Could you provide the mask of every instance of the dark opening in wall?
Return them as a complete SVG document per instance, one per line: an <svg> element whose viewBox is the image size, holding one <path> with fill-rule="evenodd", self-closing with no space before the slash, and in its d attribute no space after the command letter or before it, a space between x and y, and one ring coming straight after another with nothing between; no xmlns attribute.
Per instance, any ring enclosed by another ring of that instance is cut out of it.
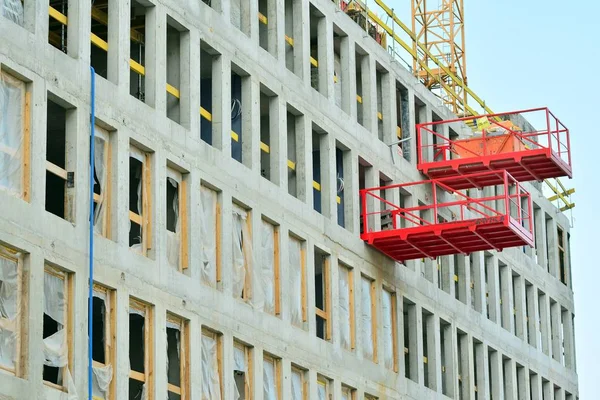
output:
<svg viewBox="0 0 600 400"><path fill-rule="evenodd" d="M173 327L168 326L166 330L167 336L167 376L169 385L173 385L180 388L181 384L181 334L180 330ZM176 400L181 399L179 395L169 390L168 395L168 400Z"/></svg>
<svg viewBox="0 0 600 400"><path fill-rule="evenodd" d="M294 197L298 197L297 176L298 163L297 162L297 150L299 143L297 140L296 128L298 125L297 117L288 106L287 117L287 166L288 188L288 193Z"/></svg>
<svg viewBox="0 0 600 400"><path fill-rule="evenodd" d="M328 327L329 322L327 316L329 308L328 287L328 255L315 247L314 256L314 269L315 291L315 306L317 310L316 315L316 336L327 341Z"/></svg>
<svg viewBox="0 0 600 400"><path fill-rule="evenodd" d="M285 54L286 66L290 71L295 72L295 61L294 38L295 25L296 17L295 13L294 0L285 0L285 7L284 11L285 21L285 34L286 38L285 49Z"/></svg>
<svg viewBox="0 0 600 400"><path fill-rule="evenodd" d="M167 185L166 198L166 226L168 231L175 233L177 230L178 217L179 199L179 185L177 181L171 178L167 178L166 187Z"/></svg>
<svg viewBox="0 0 600 400"><path fill-rule="evenodd" d="M214 64L219 55L218 53L204 42L201 43L200 60L200 104L202 109L201 112L200 133L201 139L209 145L213 145L213 128L212 119L214 95L218 93L213 93L213 82Z"/></svg>
<svg viewBox="0 0 600 400"><path fill-rule="evenodd" d="M104 300L95 296L93 298L93 342L92 357L94 361L104 364L106 363L105 345L106 341L105 334L105 326L106 306Z"/></svg>
<svg viewBox="0 0 600 400"><path fill-rule="evenodd" d="M167 96L166 113L169 118L177 123L187 126L189 122L189 116L186 112L185 106L188 102L189 86L189 32L186 27L167 14L166 45L166 64Z"/></svg>
<svg viewBox="0 0 600 400"><path fill-rule="evenodd" d="M347 36L337 25L333 24L333 43L334 83L334 101L337 106L347 112L348 111L344 106L343 96L347 96L347 91L343 86L343 77L341 59L342 40Z"/></svg>
<svg viewBox="0 0 600 400"><path fill-rule="evenodd" d="M48 42L53 46L67 54L67 38L68 6L68 0L50 0L48 5L60 14L55 17L55 13L51 13L49 16L49 29Z"/></svg>
<svg viewBox="0 0 600 400"><path fill-rule="evenodd" d="M261 176L269 180L271 179L270 151L264 151L271 146L270 135L271 122L270 115L270 106L273 99L261 90L260 97L260 131L261 149L260 153L261 171Z"/></svg>
<svg viewBox="0 0 600 400"><path fill-rule="evenodd" d="M66 165L66 109L48 99L47 106L47 131L46 158L47 162L46 177L45 200L45 210L62 218L66 218L66 182L67 178ZM49 168L47 163L51 163L53 167Z"/></svg>
<svg viewBox="0 0 600 400"><path fill-rule="evenodd" d="M129 317L129 360L131 372L132 371L138 372L143 374L145 371L145 317L136 313L130 312ZM129 400L140 400L144 389L144 382L129 377Z"/></svg>
<svg viewBox="0 0 600 400"><path fill-rule="evenodd" d="M273 21L269 18L269 0L258 0L258 12L260 13L259 28L259 46L268 51L270 46L269 39L269 31L271 27L275 25Z"/></svg>
<svg viewBox="0 0 600 400"><path fill-rule="evenodd" d="M321 156L320 145L321 137L319 133L313 127L312 134L312 151L313 181L313 207L316 212L322 213L322 191L323 191L321 167Z"/></svg>
<svg viewBox="0 0 600 400"><path fill-rule="evenodd" d="M49 382L59 385L63 384L62 383L61 368L44 365L43 368L43 380ZM44 313L43 318L43 340L51 336L59 331L59 323L49 316L48 314Z"/></svg>
<svg viewBox="0 0 600 400"><path fill-rule="evenodd" d="M337 215L337 219L338 223L341 227L345 227L345 200L344 181L345 177L344 172L344 152L341 148L336 146L336 191Z"/></svg>
<svg viewBox="0 0 600 400"><path fill-rule="evenodd" d="M143 171L143 163L134 157L130 157L129 160L130 167L129 172L129 210L138 215L142 215L142 205L143 181L142 177ZM129 245L130 247L137 244L142 245L142 226L134 221L130 221L129 240Z"/></svg>
<svg viewBox="0 0 600 400"><path fill-rule="evenodd" d="M310 68L311 74L311 86L317 91L322 92L326 84L323 80L323 75L319 69L324 68L325 60L319 60L320 55L324 58L325 52L322 48L319 52L320 36L320 30L323 29L325 22L323 15L317 8L310 4L309 14L310 46L310 50L311 64Z"/></svg>
<svg viewBox="0 0 600 400"><path fill-rule="evenodd" d="M365 119L363 103L363 95L368 95L368 93L365 93L363 86L363 71L362 66L365 55L355 49L355 59L356 81L356 90L357 98L356 96L357 114L357 122L365 127Z"/></svg>
<svg viewBox="0 0 600 400"><path fill-rule="evenodd" d="M98 75L106 79L108 71L107 70L108 50L106 44L108 43L109 15L108 10L109 4L109 0L92 0L91 23L91 31L92 35L91 48L91 59L90 64Z"/></svg>
<svg viewBox="0 0 600 400"><path fill-rule="evenodd" d="M242 162L242 148L243 136L242 115L243 111L242 106L242 77L233 71L231 77L231 127L232 131L231 148L231 157L240 162Z"/></svg>
<svg viewBox="0 0 600 400"><path fill-rule="evenodd" d="M408 89L397 81L396 82L396 111L397 115L396 128L396 136L398 140L407 139L411 136ZM400 153L406 161L411 161L410 140L407 140L398 144Z"/></svg>
<svg viewBox="0 0 600 400"><path fill-rule="evenodd" d="M145 77L143 72L145 64L146 28L146 16L147 8L135 0L131 0L130 21L130 59L135 61L130 69L130 94L140 100L145 102Z"/></svg>

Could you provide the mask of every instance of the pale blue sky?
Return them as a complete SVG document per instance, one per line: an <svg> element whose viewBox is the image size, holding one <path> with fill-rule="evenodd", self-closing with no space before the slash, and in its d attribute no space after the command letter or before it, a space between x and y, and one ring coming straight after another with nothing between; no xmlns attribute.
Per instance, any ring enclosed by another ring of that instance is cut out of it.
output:
<svg viewBox="0 0 600 400"><path fill-rule="evenodd" d="M598 253L600 249L600 81L600 33L598 19L600 15L600 2L596 0L465 0L467 71L470 87L496 112L548 106L570 130L571 137L574 179L564 182L576 188L574 216L574 227L571 232L573 275L575 297L577 361L581 400L600 399L600 265ZM403 21L410 26L410 0L389 0L388 5L393 6Z"/></svg>

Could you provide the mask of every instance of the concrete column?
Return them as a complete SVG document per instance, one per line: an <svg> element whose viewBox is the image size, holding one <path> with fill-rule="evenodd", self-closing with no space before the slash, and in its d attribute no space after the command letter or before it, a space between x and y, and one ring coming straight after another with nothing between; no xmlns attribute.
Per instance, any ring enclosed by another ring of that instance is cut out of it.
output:
<svg viewBox="0 0 600 400"><path fill-rule="evenodd" d="M453 324L447 324L440 327L444 333L444 369L446 388L445 393L452 398L457 398L459 395L457 375L457 368L459 355L457 351L457 341L456 326Z"/></svg>
<svg viewBox="0 0 600 400"><path fill-rule="evenodd" d="M115 295L116 302L115 313L116 335L115 342L120 344L116 354L116 362L113 368L115 377L128 377L130 372L129 347L129 292L127 287L124 285L117 288ZM116 378L115 392L122 394L124 398L129 398L129 379Z"/></svg>
<svg viewBox="0 0 600 400"><path fill-rule="evenodd" d="M570 311L566 309L562 311L562 319L564 335L565 366L573 371L575 368L575 351L574 334L573 319L572 315Z"/></svg>
<svg viewBox="0 0 600 400"><path fill-rule="evenodd" d="M377 96L376 73L375 58L368 54L361 57L361 78L362 94L363 126L373 135L377 137L378 131L377 122Z"/></svg>
<svg viewBox="0 0 600 400"><path fill-rule="evenodd" d="M47 42L48 38L48 26L49 22L48 11L49 0L43 0L36 2L23 2L24 14L24 22L23 27L29 31L35 34L37 40L41 42Z"/></svg>
<svg viewBox="0 0 600 400"><path fill-rule="evenodd" d="M200 74L197 72L201 70L200 61L200 47L201 43L199 31L193 28L189 33L189 60L190 64L189 69L189 77L188 100L190 112L188 125L193 138L197 138L200 131L201 116L199 112L200 108Z"/></svg>
<svg viewBox="0 0 600 400"><path fill-rule="evenodd" d="M240 3L240 14L241 19L240 24L241 31L250 37L254 43L260 43L259 40L261 23L258 18L258 1L246 1L242 0ZM265 15L268 19L269 25L271 22L270 15ZM269 9L271 8L269 3Z"/></svg>
<svg viewBox="0 0 600 400"><path fill-rule="evenodd" d="M539 375L535 373L531 372L530 373L530 384L531 400L544 400L543 398L542 387L542 382Z"/></svg>
<svg viewBox="0 0 600 400"><path fill-rule="evenodd" d="M438 264L441 269L441 280L440 284L442 289L453 297L455 297L454 276L455 272L454 263L454 258L451 256L445 256L438 259Z"/></svg>
<svg viewBox="0 0 600 400"><path fill-rule="evenodd" d="M404 350L405 346L407 345L404 341L404 324L409 322L404 320L404 304L403 297L397 292L395 298L396 304L397 315L396 322L397 320L396 329L396 337L393 339L396 340L398 352L398 374L401 378L406 376L405 360L406 354ZM401 385L405 384L403 379L398 379L397 388ZM394 301L394 298L391 300Z"/></svg>
<svg viewBox="0 0 600 400"><path fill-rule="evenodd" d="M516 365L513 359L503 359L504 369L503 377L504 383L504 399L518 399L519 394L518 389L518 385Z"/></svg>
<svg viewBox="0 0 600 400"><path fill-rule="evenodd" d="M484 281L485 273L485 265L483 252L472 253L473 268L474 276L470 277L474 285L475 306L475 310L485 314L486 312L486 298L485 279Z"/></svg>
<svg viewBox="0 0 600 400"><path fill-rule="evenodd" d="M515 334L520 338L526 341L528 340L527 335L527 324L526 313L527 305L526 300L524 278L519 275L513 277L514 309L516 317L515 330Z"/></svg>
<svg viewBox="0 0 600 400"><path fill-rule="evenodd" d="M421 156L423 157L422 162L429 162L433 161L434 150L432 146L433 144L433 139L431 134L429 135L424 134L421 138L421 143L425 146L422 150ZM420 123L431 122L432 120L432 109L427 105L425 105L418 108L418 120ZM416 133L414 137L417 141Z"/></svg>
<svg viewBox="0 0 600 400"><path fill-rule="evenodd" d="M473 380L474 376L473 365L473 358L470 350L473 348L472 343L472 339L468 334L464 333L465 334L457 334L457 344L458 348L457 350L458 354L457 355L460 361L460 380L461 384L460 391L460 398L465 399L474 399L475 392L474 391L474 384ZM453 398L457 398L456 393Z"/></svg>
<svg viewBox="0 0 600 400"><path fill-rule="evenodd" d="M562 345L563 341L561 325L561 306L556 302L551 300L550 305L551 333L552 356L555 360L562 364L563 364L562 355Z"/></svg>
<svg viewBox="0 0 600 400"><path fill-rule="evenodd" d="M167 390L168 384L167 379L166 368L161 368L161 366L166 366L168 363L166 348L167 350L166 325L166 310L161 304L157 304L152 308L153 316L153 324L154 331L153 338L153 342L148 344L152 347L154 364L152 367L153 372L151 376L154 380L154 393L147 397L160 398L167 394Z"/></svg>
<svg viewBox="0 0 600 400"><path fill-rule="evenodd" d="M359 185L358 158L355 151L348 150L343 152L344 184L344 210L345 228L351 232L358 234L360 230L360 205Z"/></svg>
<svg viewBox="0 0 600 400"><path fill-rule="evenodd" d="M277 58L281 68L285 68L285 48L286 44L285 39L285 0L269 0L268 9L268 42L269 52Z"/></svg>
<svg viewBox="0 0 600 400"><path fill-rule="evenodd" d="M365 186L368 188L379 187L379 176L376 170L371 166L365 167ZM381 202L375 199L371 196L368 196L366 200L367 206L367 212L374 213L378 213L381 209ZM377 214L368 216L368 227L369 231L377 231L381 229L381 220ZM376 195L380 195L380 193L375 192Z"/></svg>
<svg viewBox="0 0 600 400"><path fill-rule="evenodd" d="M542 350L547 356L552 356L552 343L550 331L550 306L549 297L544 293L538 291L539 314L541 333Z"/></svg>
<svg viewBox="0 0 600 400"><path fill-rule="evenodd" d="M498 260L496 256L485 256L485 261L487 272L487 289L488 295L487 299L489 319L499 324L500 324L501 313L500 304L500 290L499 281Z"/></svg>
<svg viewBox="0 0 600 400"><path fill-rule="evenodd" d="M318 61L319 92L327 98L333 103L335 102L334 95L334 83L333 79L334 73L333 38L333 26L331 21L326 17L322 17L318 19L317 29L318 31L318 49L317 47Z"/></svg>
<svg viewBox="0 0 600 400"><path fill-rule="evenodd" d="M166 64L165 60L166 54L166 14L162 6L158 5L146 9L145 60L145 103L158 110L165 110L166 104ZM213 114L213 124L214 122L214 112Z"/></svg>
<svg viewBox="0 0 600 400"><path fill-rule="evenodd" d="M546 229L548 257L548 266L550 274L558 279L560 278L560 263L558 251L558 244L559 246L556 220L552 218L546 218Z"/></svg>
<svg viewBox="0 0 600 400"><path fill-rule="evenodd" d="M269 129L270 141L270 152L269 156L270 164L270 180L277 185L283 188L287 191L287 114L286 103L280 96L270 98L269 110L270 118L269 117L270 125Z"/></svg>
<svg viewBox="0 0 600 400"><path fill-rule="evenodd" d="M525 367L521 366L517 366L517 374L518 396L518 400L530 400L530 381L529 370Z"/></svg>
<svg viewBox="0 0 600 400"><path fill-rule="evenodd" d="M330 271L329 275L330 281L330 291L332 294L329 300L331 304L331 319L329 322L332 327L332 337L331 342L336 349L341 350L340 345L340 336L338 332L340 326L339 309L339 287L339 265L337 255L332 254L330 258ZM373 332L374 336L377 332Z"/></svg>
<svg viewBox="0 0 600 400"><path fill-rule="evenodd" d="M297 123L296 126L297 158L296 169L297 191L297 197L311 207L313 204L313 177L312 154L312 122L307 116L301 115L296 118Z"/></svg>
<svg viewBox="0 0 600 400"><path fill-rule="evenodd" d="M129 247L129 232L130 222L128 218L121 217L129 214L129 158L130 138L128 128L124 128L115 134L111 135L111 141L110 145L112 149L113 165L112 173L114 182L112 187L110 225L111 223L111 239L123 247ZM117 181L124 181L126 184L116 184Z"/></svg>
<svg viewBox="0 0 600 400"><path fill-rule="evenodd" d="M220 248L221 272L221 285L222 291L230 297L232 296L232 255L233 237L232 214L233 210L232 205L232 193L226 190L219 193L218 198L221 208L221 244Z"/></svg>
<svg viewBox="0 0 600 400"><path fill-rule="evenodd" d="M261 167L261 150L260 146L261 140L261 117L260 113L261 105L260 101L261 97L260 82L256 76L251 76L245 75L241 77L242 93L241 99L242 109L242 130L241 134L242 148L242 163L258 175L260 175Z"/></svg>
<svg viewBox="0 0 600 400"><path fill-rule="evenodd" d="M537 257L537 262L542 268L547 269L547 254L546 229L545 214L543 210L539 208L534 208L534 219L535 241L535 245Z"/></svg>
<svg viewBox="0 0 600 400"><path fill-rule="evenodd" d="M470 278L469 257L459 254L455 256L454 274L457 276L458 282L458 299L462 302L466 304L470 304Z"/></svg>
<svg viewBox="0 0 600 400"><path fill-rule="evenodd" d="M213 146L221 150L226 155L231 155L231 66L230 59L223 55L215 56L213 64L212 98L212 115L213 137Z"/></svg>
<svg viewBox="0 0 600 400"><path fill-rule="evenodd" d="M539 312L539 306L537 290L536 286L530 285L526 285L527 307L528 328L529 330L528 338L529 344L535 348L539 348L540 339L539 322L538 314Z"/></svg>
<svg viewBox="0 0 600 400"><path fill-rule="evenodd" d="M322 213L325 217L335 221L337 218L337 191L336 168L336 160L335 149L336 151L335 138L330 134L320 134L320 153L321 175L321 197Z"/></svg>
<svg viewBox="0 0 600 400"><path fill-rule="evenodd" d="M489 378L491 382L491 399L505 399L504 386L504 382L505 378L503 372L503 364L502 355L498 351L494 350L488 353L490 366L491 368L490 374L491 374Z"/></svg>
<svg viewBox="0 0 600 400"><path fill-rule="evenodd" d="M107 65L108 69L107 74L108 80L117 85L119 96L127 96L129 93L129 82L130 68L129 64L130 54L130 41L129 30L131 7L131 0L114 0L109 2L108 7L108 19L109 23L108 32L108 40L109 46L107 56Z"/></svg>
<svg viewBox="0 0 600 400"><path fill-rule="evenodd" d="M477 378L476 382L477 388L477 400L490 400L490 390L488 382L490 378L489 373L489 363L487 346L483 343L479 342L474 342L474 356L476 360L476 370Z"/></svg>
<svg viewBox="0 0 600 400"><path fill-rule="evenodd" d="M422 321L423 319L422 308L418 305L414 304L414 313L409 313L409 326L414 323L412 331L413 335L409 335L409 354L411 357L411 372L416 379L415 380L420 386L424 386L424 380L425 372L423 360L423 325ZM415 369L412 368L414 364Z"/></svg>
<svg viewBox="0 0 600 400"><path fill-rule="evenodd" d="M342 108L346 113L352 117L351 120L356 120L357 116L357 107L356 96L357 92L356 75L355 41L349 36L344 36L341 40L340 51L341 73L342 95Z"/></svg>
<svg viewBox="0 0 600 400"><path fill-rule="evenodd" d="M291 363L290 359L285 358L280 361L281 369L281 388L282 398L292 398L292 389L291 382L292 378ZM259 386L262 387L264 386Z"/></svg>
<svg viewBox="0 0 600 400"><path fill-rule="evenodd" d="M396 132L397 126L397 120L396 95L397 93L395 75L386 71L382 76L382 105L383 127L383 141L386 145L392 143L398 140ZM394 158L398 151L394 151Z"/></svg>
<svg viewBox="0 0 600 400"><path fill-rule="evenodd" d="M501 301L502 301L501 307L503 327L513 334L515 333L514 308L513 290L512 287L513 281L511 268L505 265L499 266L500 280Z"/></svg>
<svg viewBox="0 0 600 400"><path fill-rule="evenodd" d="M548 381L544 381L542 382L543 400L554 400L554 388L552 383Z"/></svg>
<svg viewBox="0 0 600 400"><path fill-rule="evenodd" d="M75 0L68 0L68 7L67 44L67 54L76 59L84 60L85 64L89 65L91 50L90 34L91 28L91 2L82 2Z"/></svg>
<svg viewBox="0 0 600 400"><path fill-rule="evenodd" d="M426 326L428 331L427 333L428 361L427 365L429 377L429 386L431 389L440 393L442 392L442 373L441 350L441 345L440 322L438 317L432 314L427 316Z"/></svg>
<svg viewBox="0 0 600 400"><path fill-rule="evenodd" d="M305 86L309 88L311 84L310 81L311 76L310 69L311 65L310 60L310 5L309 0L294 0L293 7L293 13L295 17L293 30L294 52L294 71L304 82Z"/></svg>
<svg viewBox="0 0 600 400"><path fill-rule="evenodd" d="M412 165L416 165L418 161L417 154L417 141L416 122L415 103L414 90L408 88L408 125L410 134L406 136L412 139L403 144L403 149L405 149L405 146L409 146L409 151L403 151L404 154L409 156L409 160ZM403 129L404 132L404 126Z"/></svg>

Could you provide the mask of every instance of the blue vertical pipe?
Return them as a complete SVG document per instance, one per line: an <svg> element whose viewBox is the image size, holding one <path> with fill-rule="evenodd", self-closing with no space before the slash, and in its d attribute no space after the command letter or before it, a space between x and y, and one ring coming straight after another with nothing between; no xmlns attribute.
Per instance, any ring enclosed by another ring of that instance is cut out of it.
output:
<svg viewBox="0 0 600 400"><path fill-rule="evenodd" d="M91 96L90 105L91 109L90 126L90 172L89 195L89 202L90 206L89 215L89 281L88 306L88 399L92 400L92 382L93 374L92 363L93 341L93 293L94 271L94 183L95 155L95 72L94 68L90 66L91 78Z"/></svg>

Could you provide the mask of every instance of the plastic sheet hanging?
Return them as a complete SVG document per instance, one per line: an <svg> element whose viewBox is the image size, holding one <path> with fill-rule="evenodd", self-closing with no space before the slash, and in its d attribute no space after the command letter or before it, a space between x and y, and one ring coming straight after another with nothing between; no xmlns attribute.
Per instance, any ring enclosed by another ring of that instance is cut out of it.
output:
<svg viewBox="0 0 600 400"><path fill-rule="evenodd" d="M0 14L6 18L18 24L19 25L23 26L24 13L24 9L21 0L0 0Z"/></svg>
<svg viewBox="0 0 600 400"><path fill-rule="evenodd" d="M244 386L248 385L248 377L246 363L246 357L244 349L234 346L234 372L239 371L244 373ZM241 397L237 384L234 381L234 399L239 400Z"/></svg>
<svg viewBox="0 0 600 400"><path fill-rule="evenodd" d="M137 214L141 216L144 222L148 222L149 215L144 215L143 210L143 198L142 191L144 168L144 158L142 154L135 151L130 151L130 157L140 162L142 167L139 170L139 176L136 176L136 179L139 179L138 184L136 189L137 199ZM129 247L137 252L142 253L144 241L144 226L140 226L140 230L139 243L134 243ZM129 229L131 232L131 220L129 220Z"/></svg>
<svg viewBox="0 0 600 400"><path fill-rule="evenodd" d="M18 293L18 262L4 257L0 254L0 366L11 369L15 368L16 364L17 350L17 345L20 336L17 324L20 312L20 297Z"/></svg>
<svg viewBox="0 0 600 400"><path fill-rule="evenodd" d="M384 366L390 370L394 367L393 335L392 320L392 294L386 290L383 290L382 301L382 320L383 342L383 354Z"/></svg>
<svg viewBox="0 0 600 400"><path fill-rule="evenodd" d="M371 282L369 279L362 277L361 280L361 322L360 326L361 332L363 357L367 359L373 359L373 332L372 327Z"/></svg>
<svg viewBox="0 0 600 400"><path fill-rule="evenodd" d="M217 223L217 193L209 188L201 186L201 211L202 215L201 222L201 278L204 283L215 288L217 279L216 229Z"/></svg>
<svg viewBox="0 0 600 400"><path fill-rule="evenodd" d="M252 266L253 252L251 238L250 226L247 212L234 204L233 211L233 223L232 254L233 269L232 286L233 296L241 298L244 294L247 299L251 298L251 293L243 293L248 289L245 284L248 277L252 276Z"/></svg>
<svg viewBox="0 0 600 400"><path fill-rule="evenodd" d="M7 191L15 196L22 197L22 182L23 170L22 166L23 130L23 115L25 96L24 84L17 80L8 76L0 71L0 190Z"/></svg>
<svg viewBox="0 0 600 400"><path fill-rule="evenodd" d="M219 372L218 359L218 345L215 339L204 335L202 337L201 361L202 381L202 400L221 400L221 393Z"/></svg>
<svg viewBox="0 0 600 400"><path fill-rule="evenodd" d="M317 389L318 399L319 400L328 400L327 397L327 390L326 383L325 383L318 381Z"/></svg>
<svg viewBox="0 0 600 400"><path fill-rule="evenodd" d="M275 382L275 373L276 373L274 360L264 360L263 365L263 400L278 400L276 383Z"/></svg>
<svg viewBox="0 0 600 400"><path fill-rule="evenodd" d="M100 234L104 233L104 224L106 205L107 168L106 162L107 158L107 144L104 138L97 135L95 136L94 159L94 165L95 177L100 188L100 200L96 204L94 212L94 232ZM96 127L95 130L101 130L101 128Z"/></svg>
<svg viewBox="0 0 600 400"><path fill-rule="evenodd" d="M257 300L261 303L256 307L274 315L275 311L275 286L274 282L275 276L275 260L274 247L275 227L266 221L262 220L261 239L261 267L258 272L259 276L257 281L259 282L262 299Z"/></svg>
<svg viewBox="0 0 600 400"><path fill-rule="evenodd" d="M350 297L349 276L350 272L348 268L344 267L340 267L339 274L339 307L340 339L340 343L341 347L350 350L351 348L351 337L350 314Z"/></svg>
<svg viewBox="0 0 600 400"><path fill-rule="evenodd" d="M107 399L109 390L113 375L113 366L109 364L104 366L92 366L93 374L92 391L94 399Z"/></svg>
<svg viewBox="0 0 600 400"><path fill-rule="evenodd" d="M303 322L302 307L302 254L302 245L300 241L294 238L290 238L288 246L289 263L288 274L288 291L289 295L288 300L290 318L292 323L297 326L301 326Z"/></svg>
<svg viewBox="0 0 600 400"><path fill-rule="evenodd" d="M170 266L175 269L179 270L180 250L180 240L181 242L180 233L179 208L179 183L174 179L168 176L167 180L167 184L173 187L175 190L172 205L166 205L172 207L175 218L175 233L167 229L167 259Z"/></svg>
<svg viewBox="0 0 600 400"><path fill-rule="evenodd" d="M301 372L293 369L292 368L291 383L292 400L304 400L303 391L304 390L303 385Z"/></svg>

